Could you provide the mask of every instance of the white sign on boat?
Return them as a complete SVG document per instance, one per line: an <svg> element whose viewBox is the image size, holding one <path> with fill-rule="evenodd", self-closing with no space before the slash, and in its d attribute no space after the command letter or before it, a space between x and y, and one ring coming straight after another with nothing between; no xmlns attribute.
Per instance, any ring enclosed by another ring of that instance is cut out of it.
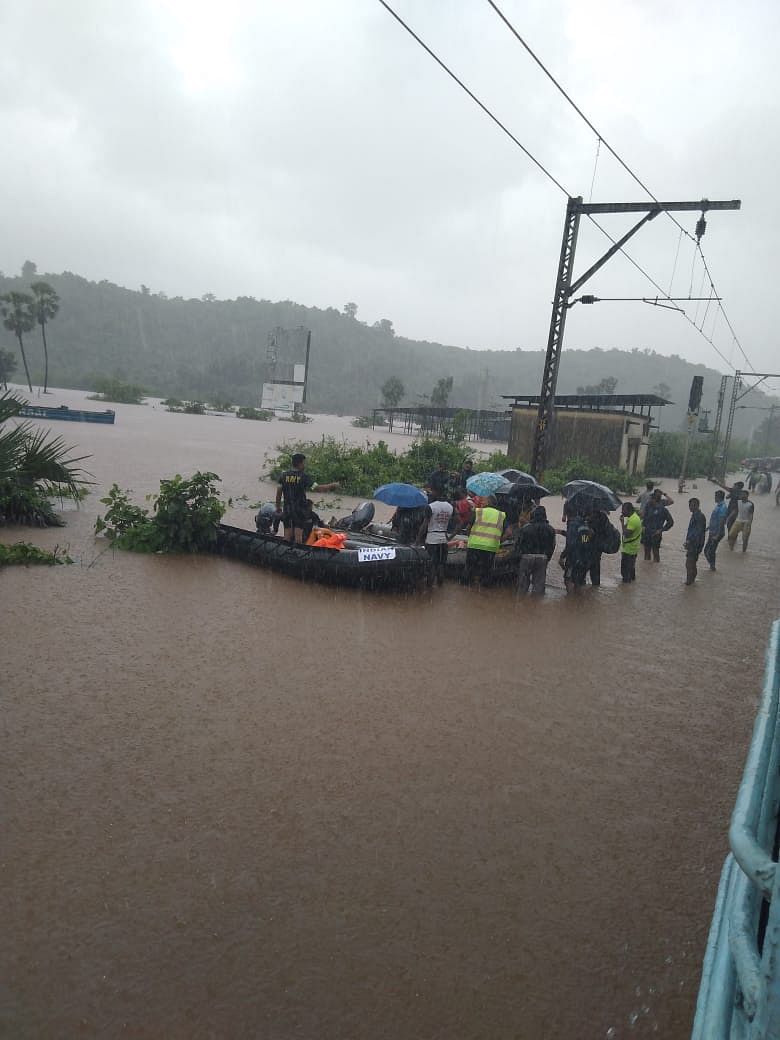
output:
<svg viewBox="0 0 780 1040"><path fill-rule="evenodd" d="M358 562L367 562L391 560L395 559L396 553L395 547L389 546L379 546L375 547L358 548Z"/></svg>

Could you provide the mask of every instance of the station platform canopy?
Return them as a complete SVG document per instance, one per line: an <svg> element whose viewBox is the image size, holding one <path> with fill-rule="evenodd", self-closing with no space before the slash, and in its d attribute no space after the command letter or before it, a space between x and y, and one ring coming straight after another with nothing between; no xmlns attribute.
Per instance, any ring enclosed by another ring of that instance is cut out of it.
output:
<svg viewBox="0 0 780 1040"><path fill-rule="evenodd" d="M570 395L555 395L554 408L564 410L595 411L617 413L630 413L649 416L652 409L674 403L655 394L572 394ZM540 395L521 395L502 395L503 399L511 402L510 407L535 407L539 405Z"/></svg>

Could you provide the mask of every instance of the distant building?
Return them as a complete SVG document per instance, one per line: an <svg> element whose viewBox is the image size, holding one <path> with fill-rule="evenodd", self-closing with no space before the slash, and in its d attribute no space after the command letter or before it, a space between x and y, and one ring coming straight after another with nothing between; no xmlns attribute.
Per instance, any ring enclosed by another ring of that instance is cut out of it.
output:
<svg viewBox="0 0 780 1040"><path fill-rule="evenodd" d="M581 457L600 464L623 468L632 474L641 474L645 471L650 432L654 426L652 410L671 403L655 394L613 395L556 395L554 416L546 437L545 466L552 468L562 465L570 458ZM529 463L532 458L539 396L504 395L512 403L508 454L513 460Z"/></svg>
<svg viewBox="0 0 780 1040"><path fill-rule="evenodd" d="M301 410L306 401L306 394L311 338L311 331L301 326L291 330L276 328L269 333L266 357L268 380L262 387L261 408L283 416Z"/></svg>

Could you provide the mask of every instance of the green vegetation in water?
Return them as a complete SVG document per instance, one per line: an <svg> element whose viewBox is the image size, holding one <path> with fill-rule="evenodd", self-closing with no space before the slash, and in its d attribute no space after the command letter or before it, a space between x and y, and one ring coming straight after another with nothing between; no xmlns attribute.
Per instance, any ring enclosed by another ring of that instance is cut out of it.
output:
<svg viewBox="0 0 780 1040"><path fill-rule="evenodd" d="M73 560L68 556L66 552L57 546L51 551L43 549L26 542L8 544L0 544L0 567L14 565L53 565L72 564Z"/></svg>
<svg viewBox="0 0 780 1040"><path fill-rule="evenodd" d="M472 459L475 472L498 471L511 467L527 470L527 465L512 460L504 453L496 452L485 458L476 457L473 449L461 443L430 438L424 438L414 442L407 451L395 455L382 440L373 445L356 446L334 437L323 437L317 441L297 441L276 445L276 457L266 457L270 467L267 478L276 481L283 470L290 467L292 453L301 452L307 456L306 467L320 483L339 482L342 494L361 497L370 496L379 485L397 481L421 486L426 484L431 473L442 461L450 471L459 471L466 459ZM618 493L633 493L634 479L623 470L597 465L582 459L572 459L563 467L545 472L544 484L551 492L558 493L566 482L573 479L589 479L606 484Z"/></svg>
<svg viewBox="0 0 780 1040"><path fill-rule="evenodd" d="M364 429L372 428L373 424L371 417L365 416L360 416L353 419L351 423L352 427ZM383 419L381 424L386 425Z"/></svg>
<svg viewBox="0 0 780 1040"><path fill-rule="evenodd" d="M142 552L195 552L207 549L216 541L217 526L227 507L219 498L216 483L221 479L212 472L196 472L189 480L177 475L173 478L160 481L160 493L146 498L152 502L152 512L131 502L128 491L123 491L116 483L101 501L107 508L105 515L96 520L95 533L104 534L121 548Z"/></svg>
<svg viewBox="0 0 780 1040"><path fill-rule="evenodd" d="M301 424L313 422L313 418L301 411L295 411L286 416L280 416L278 421Z"/></svg>
<svg viewBox="0 0 780 1040"><path fill-rule="evenodd" d="M99 376L93 379L93 385L97 393L88 396L89 400L105 402L133 404L143 404L143 398L147 396L147 391L140 385L122 381L117 377Z"/></svg>
<svg viewBox="0 0 780 1040"><path fill-rule="evenodd" d="M169 412L188 414L202 415L206 415L206 405L200 401L182 401L176 398L167 398L162 403Z"/></svg>
<svg viewBox="0 0 780 1040"><path fill-rule="evenodd" d="M63 520L55 511L50 500L51 496L70 497L79 502L86 492L85 473L77 464L88 456L73 457L62 439L26 421L16 421L13 426L8 421L16 418L26 402L14 393L0 393L0 523L22 524L40 526L64 526Z"/></svg>
<svg viewBox="0 0 780 1040"><path fill-rule="evenodd" d="M238 418L257 421L271 421L274 417L272 412L267 410L259 409L250 406L238 407L236 414Z"/></svg>
<svg viewBox="0 0 780 1040"><path fill-rule="evenodd" d="M677 478L681 474L687 434L674 432L656 432L650 437L646 467L646 472L653 476ZM703 438L694 436L690 446L686 467L687 477L694 478L707 475L711 470L713 451L713 444L710 437ZM748 443L743 440L731 440L727 468L738 468L741 460L749 454Z"/></svg>

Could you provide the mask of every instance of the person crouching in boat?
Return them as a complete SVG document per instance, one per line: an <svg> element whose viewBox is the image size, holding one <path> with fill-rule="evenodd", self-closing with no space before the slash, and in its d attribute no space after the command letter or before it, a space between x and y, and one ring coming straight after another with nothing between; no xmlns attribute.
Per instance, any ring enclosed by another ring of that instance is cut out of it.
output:
<svg viewBox="0 0 780 1040"><path fill-rule="evenodd" d="M425 545L426 550L432 561L435 579L441 584L444 576L448 550L448 537L447 533L453 513L453 507L445 498L445 492L441 490L433 490L431 500L426 510L426 515L420 527L416 543Z"/></svg>
<svg viewBox="0 0 780 1040"><path fill-rule="evenodd" d="M283 504L282 516L286 539L291 542L303 543L306 537L305 530L311 511L306 508L308 490L327 492L339 488L339 482L323 484L316 483L311 475L305 472L305 454L296 452L291 459L291 468L283 472L280 477L276 495L276 507L279 511Z"/></svg>
<svg viewBox="0 0 780 1040"><path fill-rule="evenodd" d="M475 578L481 584L491 573L500 544L507 516L496 507L496 496L489 496L485 507L477 508L467 544L465 582L470 585Z"/></svg>

